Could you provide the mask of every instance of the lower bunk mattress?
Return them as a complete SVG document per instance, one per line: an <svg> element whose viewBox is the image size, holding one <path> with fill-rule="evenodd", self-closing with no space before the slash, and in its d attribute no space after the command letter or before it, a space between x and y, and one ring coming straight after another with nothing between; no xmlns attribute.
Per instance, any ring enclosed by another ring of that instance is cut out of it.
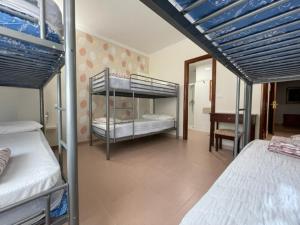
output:
<svg viewBox="0 0 300 225"><path fill-rule="evenodd" d="M229 166L210 189L202 198L183 218L181 225L280 225L300 225L300 181L299 177L300 171L300 159L271 152L267 150L269 141L255 140L247 145L239 155Z"/></svg>
<svg viewBox="0 0 300 225"><path fill-rule="evenodd" d="M1 135L0 136L0 147L7 147L11 149L11 157L6 169L0 178L0 209L29 198L44 191L47 191L63 183L60 170L60 167L55 156L46 139L41 131L34 131L30 132L25 132ZM22 206L0 214L0 224L11 224L15 223L21 219L27 218L35 214L45 208L46 200L44 199L39 199ZM65 212L67 207L67 197L62 190L51 195L51 204L52 216L59 216L65 213L61 211L63 206ZM35 222L31 220L28 224ZM40 217L35 219L38 220L42 218Z"/></svg>
<svg viewBox="0 0 300 225"><path fill-rule="evenodd" d="M114 130L114 125L110 123L110 138L125 138L133 135L144 135L158 132L174 128L175 130L175 120L135 120L134 125L134 130L133 127L133 123L131 122L116 124ZM101 136L105 136L106 130L106 125L105 123L99 124L101 123L93 123L93 131L97 134Z"/></svg>

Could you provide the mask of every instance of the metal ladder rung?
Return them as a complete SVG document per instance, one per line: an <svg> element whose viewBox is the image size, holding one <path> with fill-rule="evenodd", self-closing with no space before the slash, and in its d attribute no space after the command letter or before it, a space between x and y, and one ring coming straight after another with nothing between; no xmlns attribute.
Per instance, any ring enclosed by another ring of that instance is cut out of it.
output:
<svg viewBox="0 0 300 225"><path fill-rule="evenodd" d="M68 146L67 146L66 142L65 142L62 140L60 140L60 145L64 148L62 149L68 150Z"/></svg>

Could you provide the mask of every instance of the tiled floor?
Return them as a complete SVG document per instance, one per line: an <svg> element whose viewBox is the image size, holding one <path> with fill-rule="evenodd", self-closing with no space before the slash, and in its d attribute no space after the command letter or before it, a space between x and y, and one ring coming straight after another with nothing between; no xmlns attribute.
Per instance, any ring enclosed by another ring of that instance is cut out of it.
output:
<svg viewBox="0 0 300 225"><path fill-rule="evenodd" d="M217 153L208 153L208 134L191 131L189 142L177 140L173 137L159 135L116 144L112 148L112 156L110 161L105 161L105 150L104 145L99 143L92 147L82 143L79 148L79 171L80 213L80 224L85 225L172 225L179 224L183 216L200 198L209 188L230 162L233 158L230 151L222 150Z"/></svg>

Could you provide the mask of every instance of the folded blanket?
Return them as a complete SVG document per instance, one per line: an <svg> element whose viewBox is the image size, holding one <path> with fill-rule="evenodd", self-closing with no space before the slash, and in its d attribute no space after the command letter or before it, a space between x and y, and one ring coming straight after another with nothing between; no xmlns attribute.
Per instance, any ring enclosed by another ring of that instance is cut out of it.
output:
<svg viewBox="0 0 300 225"><path fill-rule="evenodd" d="M7 165L10 158L11 152L9 148L1 148L0 146L0 177L1 175L5 169Z"/></svg>
<svg viewBox="0 0 300 225"><path fill-rule="evenodd" d="M286 155L298 158L300 158L300 146L294 145L292 139L283 137L273 136L269 144L268 149L270 151Z"/></svg>

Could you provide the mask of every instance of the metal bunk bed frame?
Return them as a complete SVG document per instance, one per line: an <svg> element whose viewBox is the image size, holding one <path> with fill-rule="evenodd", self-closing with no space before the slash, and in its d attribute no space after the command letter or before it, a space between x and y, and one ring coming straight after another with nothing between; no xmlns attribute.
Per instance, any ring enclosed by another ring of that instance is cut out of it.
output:
<svg viewBox="0 0 300 225"><path fill-rule="evenodd" d="M60 63L56 64L56 69L45 74L43 69L40 73L36 69L35 64L40 62L42 65L51 64L51 60L43 59L28 60L24 57L20 62L20 57L15 60L14 57L6 57L1 59L0 71L3 72L7 69L6 73L14 75L23 73L23 78L18 77L14 80L10 79L7 83L3 75L0 81L0 86L18 87L39 89L40 97L40 122L44 126L44 99L43 88L56 74L57 78L57 136L59 157L59 163L61 167L61 171L63 171L63 150L66 150L67 162L67 177L64 184L16 203L4 208L0 209L0 213L3 213L37 200L40 199L45 199L45 208L37 214L33 215L28 218L22 219L15 224L22 224L43 216L43 220L37 222L36 224L57 225L63 224L67 222L71 225L79 225L78 192L78 176L77 153L77 110L76 87L76 62L75 17L75 0L64 0L64 27L65 41L64 45L53 42L45 39L46 34L45 5L45 0L40 0L40 14L39 21L40 29L40 38L20 32L2 27L0 27L0 36L8 37L22 42L35 45L48 50L54 50L62 56L57 58ZM67 191L68 201L68 210L66 214L53 220L50 216L50 200L52 194L63 190ZM66 107L62 108L61 91L61 75L60 71L63 64L63 57L65 60L66 91ZM66 114L66 143L62 139L62 114L63 110ZM20 65L22 68L10 71L10 67L4 68L10 63L13 65ZM24 19L28 19L24 14ZM16 16L21 16L21 13Z"/></svg>
<svg viewBox="0 0 300 225"><path fill-rule="evenodd" d="M157 0L139 0L168 22L221 63L237 76L236 95L235 143L234 156L237 156L238 130L239 126L238 122L239 114L242 111L244 116L243 123L243 147L249 142L251 117L252 95L253 84L259 83L280 82L285 81L300 80L300 54L299 50L300 36L300 24L299 20L300 10L300 6L299 1L290 0L266 1L253 1L251 6L247 0L231 0L219 2L204 0L169 0L165 1ZM241 79L245 82L244 92L244 107L240 109L240 90ZM237 23L236 27L232 26Z"/></svg>
<svg viewBox="0 0 300 225"><path fill-rule="evenodd" d="M91 77L89 81L89 115L90 137L90 145L93 145L93 133L98 138L106 142L106 159L110 161L110 144L118 142L152 135L173 130L176 130L176 138L179 139L179 85L175 83L135 74L131 74L129 79L130 89L117 89L110 86L110 72L109 68L105 68L105 70ZM141 135L135 135L135 98L144 98L153 99L152 110L155 114L155 99L160 98L176 98L176 118L174 127L156 132L153 132ZM116 110L123 110L126 108L116 108L116 96L126 97L130 97L132 106L130 109L132 112L133 119L125 123L132 122L132 135L126 136L127 137L116 138L116 125L124 123L125 122L116 122ZM93 126L93 108L92 99L93 95L100 95L105 96L106 119L106 128L105 133L103 136L94 131ZM114 120L112 126L108 121L110 121L111 111L109 103L110 97L113 97L113 105L112 110L113 120ZM113 126L114 137L110 137L110 127ZM95 86L94 82L97 82ZM154 85L160 85L158 86L152 86Z"/></svg>

